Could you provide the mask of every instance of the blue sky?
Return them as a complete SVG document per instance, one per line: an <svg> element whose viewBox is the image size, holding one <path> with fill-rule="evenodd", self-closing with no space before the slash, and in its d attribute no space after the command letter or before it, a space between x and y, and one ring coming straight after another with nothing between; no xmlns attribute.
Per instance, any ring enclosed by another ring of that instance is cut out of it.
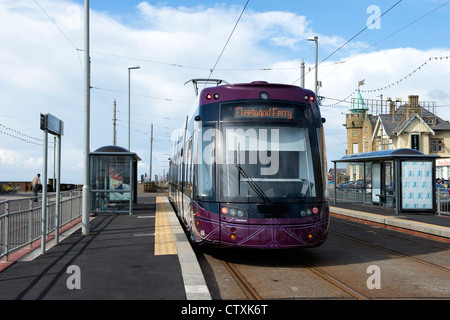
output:
<svg viewBox="0 0 450 320"><path fill-rule="evenodd" d="M377 45L377 49L391 48L395 46L410 46L422 49L432 48L441 43L448 44L450 40L442 39L443 31L449 29L450 23L448 16L450 12L450 5L445 4L449 1L441 0L404 0L399 3L381 19L381 29L371 30L360 35L354 40L361 41L366 41L370 44L375 43L399 29L429 13L429 15L414 23L390 38ZM370 5L377 5L383 13L396 4L399 0L342 0L338 1L326 0L311 1L301 0L283 0L279 1L265 0L250 0L247 9L260 12L275 11L284 11L306 16L317 33L338 35L348 40L363 28L371 13L366 13ZM137 12L136 7L143 0L91 0L90 5L92 9L112 14L121 17L125 23L131 24ZM199 7L220 6L243 8L247 0L238 0L216 1L203 0L181 1L148 1L155 6L185 7L194 10ZM431 13L429 12L443 5L443 7ZM77 0L81 4L85 3L81 0Z"/></svg>
<svg viewBox="0 0 450 320"><path fill-rule="evenodd" d="M319 61L326 59L319 67L319 79L323 84L319 94L325 97L321 111L327 119L325 126L328 160L338 159L344 155L346 146L345 115L349 107L349 101L338 102L353 93L359 80L365 79L363 98L378 99L380 93L387 97L400 97L406 101L409 94L418 94L423 101L436 101L438 116L450 121L450 88L450 60L433 60L400 84L378 91L370 91L395 83L415 70L430 58L450 56L450 39L447 34L450 29L450 1L442 0L345 0L341 1L329 0L308 1L304 0L250 0L247 8L212 76L234 82L261 80L291 84L300 78L300 60L304 59L308 71L314 64L314 44L305 39L310 36L319 36ZM157 175L168 169L167 159L173 133L181 124L195 98L192 86L183 86L188 79L208 77L247 0L216 1L211 0L173 1L91 0L91 59L92 63L91 124L91 151L112 143L112 104L117 101L118 144L127 147L127 66L139 65L142 69L132 71L132 148L141 158L139 174L148 173L150 124L154 123L153 170ZM2 46L0 53L0 97L0 180L28 181L42 169L42 134L38 125L40 113L51 113L64 121L62 181L69 183L82 183L83 143L83 0L5 0L0 3L0 39ZM370 17L376 16L375 7L381 14L393 7L381 18L379 28L366 29L336 53L332 53L365 28ZM306 74L306 88L313 88L313 71Z"/></svg>

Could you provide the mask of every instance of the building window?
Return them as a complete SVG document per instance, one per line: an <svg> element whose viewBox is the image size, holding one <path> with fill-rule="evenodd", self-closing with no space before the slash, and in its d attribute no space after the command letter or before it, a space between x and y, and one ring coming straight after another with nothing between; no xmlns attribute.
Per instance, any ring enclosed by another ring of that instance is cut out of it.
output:
<svg viewBox="0 0 450 320"><path fill-rule="evenodd" d="M443 152L444 148L444 146L443 139L431 139L431 148L430 152L433 153L439 153Z"/></svg>
<svg viewBox="0 0 450 320"><path fill-rule="evenodd" d="M387 145L386 149L388 150L392 150L394 149L393 146L393 140L389 138L390 139L386 139L386 147Z"/></svg>
<svg viewBox="0 0 450 320"><path fill-rule="evenodd" d="M416 149L414 150L420 151L419 142L419 135L417 134L412 134L411 137L411 149Z"/></svg>
<svg viewBox="0 0 450 320"><path fill-rule="evenodd" d="M358 153L358 143L353 143L352 147L353 145L353 151L352 149L353 152L351 153L355 154Z"/></svg>

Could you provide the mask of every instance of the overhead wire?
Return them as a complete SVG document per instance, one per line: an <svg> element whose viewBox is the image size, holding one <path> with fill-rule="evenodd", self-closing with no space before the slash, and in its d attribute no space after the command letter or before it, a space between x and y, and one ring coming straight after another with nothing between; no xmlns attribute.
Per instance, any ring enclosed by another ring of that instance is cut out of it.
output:
<svg viewBox="0 0 450 320"><path fill-rule="evenodd" d="M358 56L364 52L365 52L371 48L376 48L374 47L389 38L408 27L422 19L435 11L436 11L449 3L450 3L450 0L435 8L430 11L419 17L402 27L393 32L375 43L369 46L361 52L350 57L344 61L342 63L347 62L352 59ZM342 66L343 65L341 65L337 67L332 71L323 77L321 78L324 79L328 77L328 76Z"/></svg>
<svg viewBox="0 0 450 320"><path fill-rule="evenodd" d="M330 54L324 59L318 64L320 64L327 60L345 46L362 33L369 28L369 25L366 25L363 29L356 34L342 45L335 50L335 51ZM400 0L383 13L376 19L375 19L373 23L374 23L380 19L395 7L401 2L403 1L401 0Z"/></svg>
<svg viewBox="0 0 450 320"><path fill-rule="evenodd" d="M33 0L36 4L41 10L55 26L59 31L66 39L76 50L78 49L77 47L72 41L63 31L56 23L51 17L38 2L37 0Z"/></svg>
<svg viewBox="0 0 450 320"><path fill-rule="evenodd" d="M321 61L318 63L317 67L327 60L332 56L335 54L363 32L367 30L369 26L367 24L363 29L358 32L352 37L334 51ZM401 2L404 0L400 0L397 2L383 13L376 19L372 22L374 23L380 19L395 7ZM314 70L315 70L316 66L313 67L313 68L308 71L305 75ZM297 81L301 80L302 76L296 80L292 83L296 83Z"/></svg>
<svg viewBox="0 0 450 320"><path fill-rule="evenodd" d="M210 71L210 73L208 77L208 81L212 75L222 56L224 52L227 47L229 42L235 31L245 11L248 5L250 0L247 0L247 1L241 13L232 30L216 62L213 67Z"/></svg>
<svg viewBox="0 0 450 320"><path fill-rule="evenodd" d="M395 86L399 84L404 80L405 80L413 75L418 71L420 70L431 61L436 60L444 60L442 59L449 60L450 56L442 56L440 57L430 57L423 63L418 67L412 71L410 72L405 76L396 81L393 82L383 87L378 88L374 89L364 90L360 89L356 89L346 97L342 99L339 99L327 97L322 97L325 99L334 100L338 101L335 103L326 105L322 105L322 107L328 107L335 106L343 102L347 103L351 103L352 102L346 100L350 98L359 90L361 92L365 93L369 93L373 92L382 91L391 87Z"/></svg>
<svg viewBox="0 0 450 320"><path fill-rule="evenodd" d="M441 8L449 3L450 1L444 3L426 13L418 18L417 18L399 29L398 29L382 39L366 48L363 52L367 51L370 47L371 49L383 41L387 39L408 27L417 22L425 17ZM326 105L322 105L322 107L328 107L335 106L342 102L351 103L346 100L353 96L359 89L356 89L345 98L343 99L337 99L327 98L325 99L337 100L338 102L332 104ZM430 60L434 57L430 57L428 60L415 70L406 76L390 85L385 86L383 89L389 88L389 87L399 83L409 76L410 76L426 64ZM370 92L379 91L383 88L368 90L360 90L363 92ZM349 58L344 62L346 62L360 55L362 53L359 53ZM333 72L335 72L342 65L340 65L327 75L324 78L328 76ZM440 59L444 58L444 57L440 57ZM449 57L445 57L447 59Z"/></svg>

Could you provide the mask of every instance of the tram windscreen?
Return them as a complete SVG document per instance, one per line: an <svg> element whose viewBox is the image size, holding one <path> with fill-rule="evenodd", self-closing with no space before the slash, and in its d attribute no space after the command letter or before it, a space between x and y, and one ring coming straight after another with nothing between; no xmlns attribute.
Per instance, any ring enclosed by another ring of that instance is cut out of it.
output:
<svg viewBox="0 0 450 320"><path fill-rule="evenodd" d="M316 196L316 185L314 175L314 166L312 154L312 148L308 128L303 127L256 125L248 126L238 125L234 124L223 125L221 132L224 141L222 151L220 169L220 197L222 201L264 202L268 203L273 201L282 202L290 202Z"/></svg>

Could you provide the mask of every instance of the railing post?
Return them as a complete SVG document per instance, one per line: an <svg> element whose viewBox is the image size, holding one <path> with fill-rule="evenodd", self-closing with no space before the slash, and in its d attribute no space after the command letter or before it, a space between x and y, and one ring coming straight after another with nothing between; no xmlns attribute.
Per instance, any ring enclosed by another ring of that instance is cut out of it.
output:
<svg viewBox="0 0 450 320"><path fill-rule="evenodd" d="M73 193L74 192L70 191L70 217L69 221L72 221L73 217L72 219L73 215Z"/></svg>
<svg viewBox="0 0 450 320"><path fill-rule="evenodd" d="M33 199L29 199L29 210L28 229L28 234L29 244L30 248L32 248L33 236L33 231L32 233L33 227Z"/></svg>
<svg viewBox="0 0 450 320"><path fill-rule="evenodd" d="M4 261L7 262L8 262L9 249L9 243L10 239L9 234L9 202L8 200L5 204L5 214L6 212L5 221L4 228L5 228L4 232L5 252Z"/></svg>
<svg viewBox="0 0 450 320"><path fill-rule="evenodd" d="M440 211L441 209L440 204L441 196L439 190L438 191L436 197L437 195L437 210L438 216L440 215Z"/></svg>

